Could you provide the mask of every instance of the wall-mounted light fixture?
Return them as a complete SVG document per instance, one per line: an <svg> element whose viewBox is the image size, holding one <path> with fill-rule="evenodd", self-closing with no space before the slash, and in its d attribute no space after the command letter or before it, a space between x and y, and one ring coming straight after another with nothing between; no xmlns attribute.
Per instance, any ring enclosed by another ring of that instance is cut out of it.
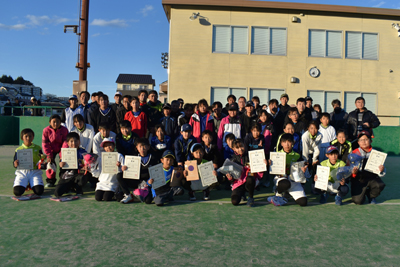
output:
<svg viewBox="0 0 400 267"><path fill-rule="evenodd" d="M394 28L398 31L398 35L400 38L400 27L398 23L394 24L396 23L392 23L392 27Z"/></svg>
<svg viewBox="0 0 400 267"><path fill-rule="evenodd" d="M198 11L197 13L194 13L188 18L192 21L198 18L200 14Z"/></svg>
<svg viewBox="0 0 400 267"><path fill-rule="evenodd" d="M298 17L294 16L292 18L292 22L294 23L298 23L300 20Z"/></svg>
<svg viewBox="0 0 400 267"><path fill-rule="evenodd" d="M290 80L291 83L298 83L298 78L295 77L291 77Z"/></svg>

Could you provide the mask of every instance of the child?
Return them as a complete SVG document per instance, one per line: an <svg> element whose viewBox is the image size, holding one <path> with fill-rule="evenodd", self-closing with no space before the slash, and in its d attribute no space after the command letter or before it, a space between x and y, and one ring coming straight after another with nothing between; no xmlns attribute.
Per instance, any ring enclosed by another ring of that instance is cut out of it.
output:
<svg viewBox="0 0 400 267"><path fill-rule="evenodd" d="M224 160L231 158L231 157L234 153L233 146L233 144L236 139L235 140L235 135L231 133L230 133L225 136L225 142L227 145L225 146L223 151L224 155Z"/></svg>
<svg viewBox="0 0 400 267"><path fill-rule="evenodd" d="M33 143L34 133L31 129L27 128L21 131L20 137L23 142L23 144L15 150L14 161L13 165L16 169L19 165L19 161L17 158L17 151L25 149L32 149L33 163L33 169L29 170L23 169L18 169L14 172L16 176L14 181L13 190L15 196L21 196L29 185L33 189L34 194L39 196L43 194L44 189L42 177L42 171L38 165L38 163L40 164L42 152L41 147Z"/></svg>
<svg viewBox="0 0 400 267"><path fill-rule="evenodd" d="M174 200L172 196L179 195L184 195L184 190L180 187L171 187L170 184L174 167L173 168L175 157L171 150L166 150L162 155L161 162L163 165L164 173L166 184L163 186L156 189L151 188L151 192L146 196L145 201L146 204L150 204L153 200L157 206L163 206L166 202ZM150 187L151 187L154 181L151 177L147 182Z"/></svg>
<svg viewBox="0 0 400 267"><path fill-rule="evenodd" d="M297 162L302 160L299 154L293 151L293 146L294 142L293 137L291 134L284 133L281 137L280 144L283 149L277 152L282 152L286 153L286 175L279 175L274 177L274 183L276 188L274 197L268 197L268 201L275 206L281 206L286 204L287 200L283 196L284 193L287 192L292 196L297 204L301 206L307 206L307 198L301 183L292 181L287 178L290 174L290 169L291 163ZM307 166L302 168L302 172L306 172ZM269 160L269 164L271 165L271 160Z"/></svg>
<svg viewBox="0 0 400 267"><path fill-rule="evenodd" d="M240 179L235 179L228 173L226 176L230 182L231 180L232 186L231 203L236 206L239 205L242 198L246 198L245 197L246 190L249 194L249 197L247 201L247 206L252 207L254 206L254 191L256 186L258 182L257 178L254 176L250 176L250 168L248 167L249 161L248 155L245 149L243 142L240 140L236 140L233 145L235 154L232 156L231 161L232 161L243 166L244 168Z"/></svg>
<svg viewBox="0 0 400 267"><path fill-rule="evenodd" d="M261 133L264 137L265 139L265 143L264 147L265 149L266 155L269 155L269 152L275 148L271 147L272 142L272 138L274 135L274 126L272 122L272 117L266 110L262 110L260 111L259 112L259 122L261 129Z"/></svg>
<svg viewBox="0 0 400 267"><path fill-rule="evenodd" d="M177 136L179 131L178 128L177 121L175 117L171 116L171 106L169 103L165 103L163 106L163 114L164 116L161 121L161 125L163 126L166 136L167 135L173 139L174 141Z"/></svg>
<svg viewBox="0 0 400 267"><path fill-rule="evenodd" d="M131 104L132 110L126 113L124 119L124 120L128 120L131 123L132 131L133 132L139 136L140 138L145 137L147 130L147 116L144 111L143 113L140 109L139 99L137 97L133 97L131 101Z"/></svg>
<svg viewBox="0 0 400 267"><path fill-rule="evenodd" d="M178 126L180 127L185 124L189 123L192 115L193 115L193 105L188 103L187 102L184 106L183 114L181 114L178 118Z"/></svg>
<svg viewBox="0 0 400 267"><path fill-rule="evenodd" d="M216 143L217 139L217 136L220 124L223 118L226 117L226 114L222 113L222 103L218 101L212 104L212 109L211 109L214 120L214 128L215 136L214 140Z"/></svg>
<svg viewBox="0 0 400 267"><path fill-rule="evenodd" d="M335 205L342 205L342 200L344 196L346 196L349 191L349 188L344 178L340 182L336 182L330 174L328 184L327 191L323 191L319 189L315 190L320 193L320 203L323 204L327 202L327 197L328 197L327 193L331 194L332 193L337 194L335 197ZM335 146L329 146L326 151L326 156L328 159L321 162L321 166L325 166L330 167L330 173L335 169L346 166L346 163L338 159L339 152ZM314 181L316 182L318 179L317 175L314 175Z"/></svg>
<svg viewBox="0 0 400 267"><path fill-rule="evenodd" d="M284 134L287 133L292 134L294 139L294 142L293 149L295 152L300 154L300 143L301 139L298 133L294 132L294 126L292 122L288 122L284 124ZM283 134L280 137L279 135L278 141L276 147L276 151L278 151L282 150L282 146L280 144L280 139Z"/></svg>
<svg viewBox="0 0 400 267"><path fill-rule="evenodd" d="M104 173L102 172L101 157L98 158L98 168L93 171L93 175L98 177L98 181L95 192L95 197L96 201L112 201L116 191L118 190L118 183L117 176L122 176L122 171L124 171L128 168L125 166L123 166L124 162L124 156L118 152L118 159L116 163L118 167L118 173L114 174ZM107 152L114 152L115 148L115 141L111 138L106 138L102 140L101 147ZM121 123L120 125L121 129L122 127Z"/></svg>
<svg viewBox="0 0 400 267"><path fill-rule="evenodd" d="M386 173L385 168L382 164L379 167L380 174L375 174L364 169L372 150L371 142L372 142L370 133L364 130L359 133L358 138L358 142L359 148L355 149L353 153L363 157L361 169L354 168L351 180L351 191L352 199L355 204L359 205L363 204L365 200L366 195L370 204L377 204L376 199L384 189L386 184L381 179Z"/></svg>
<svg viewBox="0 0 400 267"><path fill-rule="evenodd" d="M211 130L206 130L202 132L202 142L203 148L205 153L203 158L208 161L212 161L213 163L214 169L217 169L221 162L219 155L219 152L216 146L212 143L214 134Z"/></svg>
<svg viewBox="0 0 400 267"><path fill-rule="evenodd" d="M318 132L317 128L317 124L314 120L309 123L308 129L302 136L302 156L305 161L313 167L309 169L312 178L315 173L317 164L319 163L320 146L321 144L322 136L320 132Z"/></svg>
<svg viewBox="0 0 400 267"><path fill-rule="evenodd" d="M234 102L234 103L230 104L228 108L229 110L228 109L229 116L226 117L221 120L221 123L218 132L218 139L217 143L219 150L222 150L227 144L224 142L226 134L233 133L237 139L241 137L241 122L238 116L237 117L238 108L238 104Z"/></svg>
<svg viewBox="0 0 400 267"><path fill-rule="evenodd" d="M259 125L257 124L256 124L251 127L251 132L248 134L246 136L244 140L245 149L247 152L250 151L260 149L264 149L264 147L265 141L264 136L261 135L261 129Z"/></svg>
<svg viewBox="0 0 400 267"><path fill-rule="evenodd" d="M338 130L336 135L337 137L337 139L333 140L331 143L331 145L335 146L338 150L339 151L339 155L338 157L341 161L346 162L347 162L347 158L348 156L352 151L352 143L345 139L347 139L347 137L344 130Z"/></svg>
<svg viewBox="0 0 400 267"><path fill-rule="evenodd" d="M69 98L69 102L70 106L64 110L61 116L61 121L63 125L64 126L68 129L69 133L71 131L74 125L73 117L78 114L82 115L82 118L84 114L84 110L80 107L78 107L78 99L76 95L71 95Z"/></svg>
<svg viewBox="0 0 400 267"><path fill-rule="evenodd" d="M71 132L76 132L80 137L80 143L83 148L88 152L90 153L92 149L93 140L94 136L94 127L89 124L85 124L83 116L80 114L76 114L73 118L74 127L72 128Z"/></svg>
<svg viewBox="0 0 400 267"><path fill-rule="evenodd" d="M141 161L140 176L139 180L127 179L121 175L117 177L118 182L121 190L123 194L123 198L117 197L117 201L118 201L124 204L134 202L133 196L130 192L129 188L136 189L141 182L142 181L148 181L150 177L149 176L148 168L157 164L159 160L155 158L152 154L148 153L150 148L149 142L147 138L138 138L136 141L136 149L138 152L138 156L141 156Z"/></svg>
<svg viewBox="0 0 400 267"><path fill-rule="evenodd" d="M152 137L151 141L151 145L152 151L155 157L157 158L161 158L164 152L164 151L172 149L171 148L171 139L169 136L165 135L165 133L164 129L162 125L159 124L155 126L155 136Z"/></svg>
<svg viewBox="0 0 400 267"><path fill-rule="evenodd" d="M196 143L191 146L190 151L193 157L193 159L197 161L197 165L199 165L208 162L207 160L203 159L204 154L204 150L201 144L197 143ZM186 181L186 178L182 183L183 187L189 191L189 198L191 201L195 201L196 199L195 195L195 191L192 189L194 184L198 183L202 184L200 180L194 181ZM203 198L204 202L209 200L210 191L208 186L204 187L203 186L199 186L203 192ZM186 169L184 172L185 179L188 175L188 171ZM217 174L215 170L213 172L216 177L218 175Z"/></svg>
<svg viewBox="0 0 400 267"><path fill-rule="evenodd" d="M245 108L245 112L240 116L242 126L241 135L243 138L247 137L245 136L251 132L252 125L257 124L257 122L258 118L254 111L254 105L252 101L247 101Z"/></svg>
<svg viewBox="0 0 400 267"><path fill-rule="evenodd" d="M120 133L117 134L116 139L116 146L118 153L122 154L125 158L126 155L133 155L137 154L135 147L135 141L138 137L139 138L137 134L133 132L132 131L131 123L127 120L124 120L119 123L120 129Z"/></svg>
<svg viewBox="0 0 400 267"><path fill-rule="evenodd" d="M74 132L70 132L67 136L66 140L69 148L76 148L77 150L78 169L64 169L65 163L62 159L60 154L60 161L59 165L62 170L60 170L60 176L61 178L56 187L54 193L57 198L61 197L63 194L68 193L71 189L76 191L76 195L83 195L83 188L87 182L92 176L90 172L88 172L84 175L82 174L84 170L83 169L79 170L79 168L82 168L83 154L87 152L80 146L80 139L78 134Z"/></svg>
<svg viewBox="0 0 400 267"><path fill-rule="evenodd" d="M180 102L177 100L173 100L171 103L171 115L176 121L178 124L178 117L183 114L182 113L180 110Z"/></svg>
<svg viewBox="0 0 400 267"><path fill-rule="evenodd" d="M191 126L193 130L193 135L196 139L196 140L199 144L201 141L201 135L204 130L214 131L214 121L213 117L208 111L208 103L205 99L201 99L198 103L198 111L192 115L192 116L189 123Z"/></svg>
<svg viewBox="0 0 400 267"><path fill-rule="evenodd" d="M46 154L47 158L47 162L55 163L55 159L56 155L60 152L63 144L66 139L68 133L68 129L61 125L61 119L59 115L52 115L49 120L50 126L45 127L42 135L42 146L44 154ZM47 178L45 187L54 187L56 182L56 177L52 178Z"/></svg>
<svg viewBox="0 0 400 267"><path fill-rule="evenodd" d="M258 117L259 115L262 110L261 106L260 105L260 100L258 96L253 96L251 100L253 102L254 106L254 112Z"/></svg>
<svg viewBox="0 0 400 267"><path fill-rule="evenodd" d="M336 132L334 128L335 127L330 126L329 123L330 117L329 113L323 113L321 114L319 132L320 132L322 136L321 143L321 148L319 157L319 161L321 162L326 159L325 156L327 148L330 146L331 141L335 140L336 138Z"/></svg>
<svg viewBox="0 0 400 267"><path fill-rule="evenodd" d="M101 156L101 152L104 152L104 150L101 146L101 144L104 138L108 138L110 137L114 139L115 141L116 137L116 133L115 133L110 130L111 128L108 123L100 123L98 131L100 131L94 136L93 140L93 144L92 149L93 149L93 153L98 155Z"/></svg>
<svg viewBox="0 0 400 267"><path fill-rule="evenodd" d="M186 124L181 127L181 135L175 140L174 144L175 152L177 163L179 166L183 166L185 161L189 159L190 148L195 142L196 144L196 140L192 135L192 127L188 124Z"/></svg>
<svg viewBox="0 0 400 267"><path fill-rule="evenodd" d="M307 129L306 128L307 126L305 125L303 120L299 120L299 114L297 108L293 107L289 109L288 114L289 119L290 119L294 126L294 132L295 132L301 136Z"/></svg>

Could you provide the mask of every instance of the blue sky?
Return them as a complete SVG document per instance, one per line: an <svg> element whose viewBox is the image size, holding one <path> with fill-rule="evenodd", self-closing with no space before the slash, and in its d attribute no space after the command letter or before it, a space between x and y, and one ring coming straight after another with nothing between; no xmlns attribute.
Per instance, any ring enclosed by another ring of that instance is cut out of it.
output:
<svg viewBox="0 0 400 267"><path fill-rule="evenodd" d="M0 21L0 74L11 75L14 79L21 75L43 89L44 93L51 93L61 96L69 96L72 91L72 81L79 79L79 73L74 67L77 61L77 34L63 32L64 24L78 24L78 0L34 0L14 0L2 2ZM91 0L89 18L89 42L88 61L92 65L88 72L88 86L90 92L100 90L112 97L116 89L116 80L119 73L151 74L156 81L157 90L159 84L167 79L167 71L161 67L161 52L168 52L169 30L169 25L161 4L161 0L119 0L115 1L105 0ZM310 1L299 1L293 0L288 2L296 2L388 8L400 9L400 0L386 0L346 1L342 0Z"/></svg>

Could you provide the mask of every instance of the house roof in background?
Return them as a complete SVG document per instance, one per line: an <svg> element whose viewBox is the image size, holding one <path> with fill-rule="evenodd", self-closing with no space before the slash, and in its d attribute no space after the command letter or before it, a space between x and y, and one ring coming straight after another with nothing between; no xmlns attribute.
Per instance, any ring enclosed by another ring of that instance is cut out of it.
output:
<svg viewBox="0 0 400 267"><path fill-rule="evenodd" d="M155 81L152 77L152 75L142 74L119 74L118 79L117 77L116 83L135 84L150 84L155 85Z"/></svg>

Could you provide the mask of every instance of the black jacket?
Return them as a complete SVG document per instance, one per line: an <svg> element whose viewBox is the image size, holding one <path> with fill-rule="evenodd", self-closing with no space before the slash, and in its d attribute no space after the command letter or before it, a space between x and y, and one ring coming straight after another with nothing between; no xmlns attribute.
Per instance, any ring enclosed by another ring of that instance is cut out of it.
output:
<svg viewBox="0 0 400 267"><path fill-rule="evenodd" d="M137 133L131 132L131 138L128 140L124 139L121 133L118 133L116 137L116 147L117 151L125 157L127 155L136 155L137 153L135 145L135 142L138 137Z"/></svg>
<svg viewBox="0 0 400 267"><path fill-rule="evenodd" d="M342 109L339 109L341 110L331 112L330 115L330 125L332 125L335 129L337 131L340 129L344 129L345 124L348 118L348 113Z"/></svg>
<svg viewBox="0 0 400 267"><path fill-rule="evenodd" d="M222 158L216 145L212 143L210 149L206 149L204 143L202 143L205 152L203 158L203 159L208 161L212 161L214 165L215 164L218 164L216 165L220 166L222 162Z"/></svg>
<svg viewBox="0 0 400 267"><path fill-rule="evenodd" d="M241 136L244 137L251 131L251 127L256 124L257 124L257 119L258 119L256 115L254 114L251 115L251 117L248 117L246 113L245 113L241 115L240 118L242 126L241 129Z"/></svg>
<svg viewBox="0 0 400 267"><path fill-rule="evenodd" d="M91 120L93 124L91 125L93 126L96 133L98 132L98 128L101 123L106 123L110 126L110 130L116 133L117 126L116 119L116 115L110 105L108 111L104 114L100 111L100 107L95 110L91 113Z"/></svg>
<svg viewBox="0 0 400 267"><path fill-rule="evenodd" d="M230 160L234 162L243 166L248 165L250 163L248 155L249 154L245 152L242 156L241 154L241 156L235 153L232 156Z"/></svg>
<svg viewBox="0 0 400 267"><path fill-rule="evenodd" d="M352 146L350 142L346 140L346 141L344 144L340 144L337 139L336 139L331 142L332 147L333 146L334 146L338 149L339 153L338 159L343 160L346 164L348 155L352 152Z"/></svg>
<svg viewBox="0 0 400 267"><path fill-rule="evenodd" d="M260 134L259 138L257 139L254 138L252 134L253 133L250 133L246 135L245 140L244 138L245 149L247 152L250 151L260 149L264 149L265 141L265 140L264 136ZM261 141L261 145L260 147L260 143Z"/></svg>
<svg viewBox="0 0 400 267"><path fill-rule="evenodd" d="M348 136L348 141L352 141L356 139L359 132L363 130L368 130L369 132L371 128L375 128L379 126L380 122L376 115L371 112L372 111L367 110L363 111L363 117L361 122L358 122L358 114L361 112L357 109L349 113L347 121L345 125L345 129ZM367 121L370 125L370 127L367 127L362 124L366 123Z"/></svg>

